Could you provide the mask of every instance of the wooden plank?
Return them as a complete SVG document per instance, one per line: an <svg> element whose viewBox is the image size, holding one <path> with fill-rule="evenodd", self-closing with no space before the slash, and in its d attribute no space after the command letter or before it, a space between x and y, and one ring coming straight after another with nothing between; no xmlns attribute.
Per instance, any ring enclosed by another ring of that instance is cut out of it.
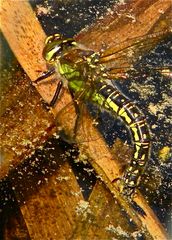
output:
<svg viewBox="0 0 172 240"><path fill-rule="evenodd" d="M107 181L107 184L112 191L113 192L114 190L118 197L119 197L113 185L112 187L111 180L115 179L119 174L119 167L116 168L117 169L116 171L114 167L119 164L115 163L114 165L114 161L112 161L113 158L114 157L107 153L108 151L108 149L106 150L106 146L102 148L104 146L102 141L101 143L101 145L99 141L97 143L101 148L100 147L98 148L96 147L95 149L95 141L93 145L88 148L94 152L94 153L91 157L93 160L93 157L95 153L95 151L96 148L99 151L102 151L102 154L103 158L101 158L101 162L99 159L100 158L96 156L95 160L97 159L100 161L99 162L93 161L92 161L93 167L95 164L95 166L98 171L99 172L103 171L102 176L106 182L106 177L110 183L109 182L109 186ZM162 239L162 235L164 238L164 234L163 229L159 229L159 227L158 226L156 233L156 237L160 239ZM11 17L9 15L7 18L3 18L7 21L8 23L8 21L12 23L15 19L16 16L10 13L10 15L13 17L13 21L10 21ZM155 235L155 230L153 233L152 229L152 226L150 225L151 226L146 225L149 229L149 231L152 231L152 232L150 233ZM49 97L45 97L46 93L44 96L47 101L49 101L50 97L50 95L48 94ZM159 13L158 18L155 16L157 21L159 21L159 19L162 14L160 14ZM162 4L162 1L157 1L155 2L160 2L162 6L162 10L164 5L166 4ZM6 8L8 4L8 9L10 6L10 5L8 1L4 2L7 3ZM3 28L3 32L5 32L5 25L1 28ZM5 34L9 41L11 41L7 34ZM47 90L42 92L52 92L53 91L49 91L50 89ZM168 2L168 6L172 4L168 1L164 1L167 2ZM59 109L61 105L60 104L63 103L62 101L58 106ZM149 26L148 30L149 32L150 30L150 26ZM43 85L42 84L41 91L42 91L43 87ZM105 150L104 153L103 153L102 149L104 149ZM107 161L107 165L103 163ZM153 24L156 25L154 21L153 20ZM90 38L90 36L88 33L88 38ZM145 29L146 28L147 22L145 25ZM115 25L112 24L114 29ZM152 2L150 2L150 5L152 5ZM114 31L112 31L112 32L114 36ZM109 164L109 159L111 159L111 160ZM12 36L14 37L13 42L15 38L15 36ZM141 2L142 2L143 5L143 1L138 1ZM13 4L13 9L15 8ZM85 133L83 137L85 138ZM163 10L166 11L166 8ZM96 138L99 139L99 136ZM26 37L26 33L25 31L25 35ZM13 45L11 42L11 46ZM29 71L31 70L33 69L29 69ZM17 9L20 10L20 8ZM156 9L154 8L153 8L154 10ZM150 13L149 16L151 16ZM22 20L21 23L23 23ZM159 5L158 8L159 10ZM22 9L23 11L23 6ZM168 7L167 10L169 9ZM27 16L26 14L25 17ZM45 85L44 88L45 90ZM84 152L86 151L85 149Z"/></svg>
<svg viewBox="0 0 172 240"><path fill-rule="evenodd" d="M11 110L9 105L8 108L1 118L1 140L2 155L3 157L0 164L0 178L4 177L8 174L9 170L13 168L27 156L32 153L35 147L43 143L47 137L53 133L55 129L52 116L41 107L40 99L36 93L31 93L31 87L26 85L26 81L24 80L25 76L19 82L21 88L18 92L18 86L15 86L14 91L10 91L6 97L11 103ZM25 71L32 80L36 79L38 77L39 71L46 71L46 66L45 62L42 58L42 49L44 45L45 35L37 19L36 19L31 7L27 1L9 1L3 0L1 3L0 17L1 15L0 27L10 46L15 55L23 67ZM50 83L46 90L46 99L52 91ZM28 114L28 108L31 114ZM34 128L30 129L32 125ZM39 31L39 37L37 36ZM50 100L51 96L49 96Z"/></svg>
<svg viewBox="0 0 172 240"><path fill-rule="evenodd" d="M41 156L39 152L33 157L29 159L11 172L8 179L11 183L11 188L15 195L14 200L16 199L24 220L26 228L29 234L30 239L40 240L41 239L67 239L72 235L77 217L76 207L77 207L79 201L83 200L81 192L71 168L70 168L67 160L64 156L64 153L60 147L56 144L52 143L46 146ZM54 156L52 159L52 149L53 148Z"/></svg>
<svg viewBox="0 0 172 240"><path fill-rule="evenodd" d="M3 113L0 118L1 122L0 134L1 138L1 153L0 174L0 178L6 177L10 170L14 169L25 158L35 152L35 148L38 147L46 141L51 134L55 133L56 129L54 122L53 116L46 110L42 103L39 95L35 89L29 85L29 81L24 75L17 83L19 85L12 86L6 94L5 97L6 104L1 102L4 107ZM7 109L5 112L5 107Z"/></svg>
<svg viewBox="0 0 172 240"><path fill-rule="evenodd" d="M96 184L93 191L90 196L88 202L81 202L80 209L78 205L78 218L80 218L72 236L72 239L83 239L87 240L92 239L135 239L139 236L141 236L145 239L153 239L147 232L142 229L139 229L126 218L125 213L121 211L121 208L117 201L113 198L112 194L108 191L105 185L99 180Z"/></svg>

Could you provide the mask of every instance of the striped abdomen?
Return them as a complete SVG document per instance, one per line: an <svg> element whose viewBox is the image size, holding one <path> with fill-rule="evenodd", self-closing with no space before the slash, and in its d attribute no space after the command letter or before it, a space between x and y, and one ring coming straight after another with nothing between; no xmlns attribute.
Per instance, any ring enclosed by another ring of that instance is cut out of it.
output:
<svg viewBox="0 0 172 240"><path fill-rule="evenodd" d="M133 142L134 148L133 156L130 164L127 168L124 174L121 187L121 191L126 195L131 196L134 191L135 187L139 184L140 177L144 170L144 168L149 156L150 144L150 140L149 129L147 124L145 118L138 108L114 86L108 85L102 82L98 84L97 96L100 97L102 96L104 100L101 102L101 106L111 112L114 113L121 118L128 127L131 133ZM100 106L100 101L99 104Z"/></svg>

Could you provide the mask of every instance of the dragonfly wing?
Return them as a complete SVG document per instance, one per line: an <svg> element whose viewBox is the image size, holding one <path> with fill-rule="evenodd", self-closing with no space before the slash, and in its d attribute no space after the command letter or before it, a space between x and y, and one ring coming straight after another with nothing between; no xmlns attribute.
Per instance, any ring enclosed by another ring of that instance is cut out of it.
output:
<svg viewBox="0 0 172 240"><path fill-rule="evenodd" d="M97 126L98 122L98 118L101 110L96 108L96 114L94 114L94 117L90 114L88 109L86 105L84 104L80 104L79 107L79 115L76 123L76 127L75 129L77 142L82 143L87 142L91 142L95 141L101 137L101 136L97 131L96 133L93 129ZM83 137L84 135L84 139Z"/></svg>
<svg viewBox="0 0 172 240"><path fill-rule="evenodd" d="M55 122L56 122L56 126L59 128L61 137L67 142L70 143L81 143L95 141L99 138L100 138L100 135L93 136L93 132L95 132L91 130L95 127L99 113L98 111L96 115L95 117L91 117L87 108L87 107L83 101L79 101L75 96L71 102L70 102L58 112ZM62 124L63 128L60 128Z"/></svg>
<svg viewBox="0 0 172 240"><path fill-rule="evenodd" d="M108 75L113 77L121 73L125 73L131 69L132 69L134 64L145 54L152 49L162 40L169 34L168 30L167 32L159 32L148 35L143 36L137 38L129 39L126 41L116 45L117 46L108 49L103 52L102 53L100 57L100 61L99 61L105 68Z"/></svg>
<svg viewBox="0 0 172 240"><path fill-rule="evenodd" d="M75 122L77 117L77 113L76 113L74 104L73 101L73 100L66 104L66 106L61 109L56 116L55 121L55 123L59 132L60 132L60 135L63 139L64 140L69 143L73 143L75 142L74 135L74 130Z"/></svg>

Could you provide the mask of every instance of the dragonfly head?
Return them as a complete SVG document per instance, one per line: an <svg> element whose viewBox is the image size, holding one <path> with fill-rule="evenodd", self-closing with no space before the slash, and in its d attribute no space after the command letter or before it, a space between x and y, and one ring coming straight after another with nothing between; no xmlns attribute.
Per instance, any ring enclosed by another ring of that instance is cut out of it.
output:
<svg viewBox="0 0 172 240"><path fill-rule="evenodd" d="M43 56L46 61L51 64L58 60L71 48L76 46L76 43L74 39L70 38L65 38L61 35L59 34L55 34L48 37L47 38L45 42L45 46L43 52Z"/></svg>

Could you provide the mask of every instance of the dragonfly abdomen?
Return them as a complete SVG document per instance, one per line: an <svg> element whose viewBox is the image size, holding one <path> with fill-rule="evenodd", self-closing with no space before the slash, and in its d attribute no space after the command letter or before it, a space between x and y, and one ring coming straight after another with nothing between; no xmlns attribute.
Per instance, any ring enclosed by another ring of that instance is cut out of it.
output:
<svg viewBox="0 0 172 240"><path fill-rule="evenodd" d="M139 184L140 178L148 159L150 150L150 140L149 129L144 116L135 104L132 102L125 96L115 87L102 82L98 83L97 98L103 97L103 102L101 99L101 104L103 108L107 109L109 111L113 114L115 113L118 117L119 116L128 127L131 133L134 147L133 156L130 164L127 168L124 174L122 184L121 190L124 194L131 195L138 184ZM100 102L98 99L99 104L100 106Z"/></svg>

